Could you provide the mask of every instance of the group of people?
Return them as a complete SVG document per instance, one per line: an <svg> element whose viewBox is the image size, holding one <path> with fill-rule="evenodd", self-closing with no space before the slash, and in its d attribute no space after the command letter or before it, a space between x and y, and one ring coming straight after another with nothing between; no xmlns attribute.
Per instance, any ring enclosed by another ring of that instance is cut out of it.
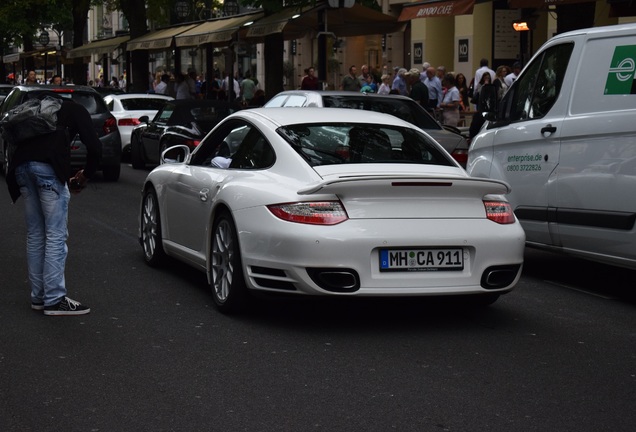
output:
<svg viewBox="0 0 636 432"><path fill-rule="evenodd" d="M204 79L192 69L186 74L179 72L157 72L150 83L149 92L152 93L169 95L177 99L198 99L239 100L244 106L262 106L264 102L264 91L260 87L257 79L252 77L250 71L246 71L242 77L237 72L234 76L231 85L229 74L225 73L222 79L220 71L216 70Z"/></svg>
<svg viewBox="0 0 636 432"><path fill-rule="evenodd" d="M512 68L506 65L499 66L495 72L489 68L487 59L482 59L473 79L469 81L463 73L447 72L444 66L433 67L427 62L423 63L422 70L413 67L409 70L395 66L393 75L383 73L378 83L366 64L361 67L361 74L357 75L357 67L353 64L349 69L349 73L341 80L340 90L384 94L398 94L410 97L415 100L432 114L440 118L445 125L458 126L462 111L472 111L471 105L475 106L474 110L480 112L496 110L497 105L522 68L520 63L513 64ZM305 81L314 76L312 67L300 88L305 88Z"/></svg>

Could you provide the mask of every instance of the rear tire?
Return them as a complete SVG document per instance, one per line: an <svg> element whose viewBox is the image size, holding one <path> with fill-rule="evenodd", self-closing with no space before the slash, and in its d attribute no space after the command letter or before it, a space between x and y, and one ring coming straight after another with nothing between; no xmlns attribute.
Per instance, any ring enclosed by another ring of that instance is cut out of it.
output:
<svg viewBox="0 0 636 432"><path fill-rule="evenodd" d="M140 226L141 236L140 240L144 255L145 262L150 266L155 267L161 264L165 259L166 255L162 243L161 224L158 201L156 193L153 188L148 188L144 193L142 201L142 206L140 220Z"/></svg>
<svg viewBox="0 0 636 432"><path fill-rule="evenodd" d="M247 305L249 294L246 287L241 259L237 233L233 220L227 212L222 212L215 220L213 225L211 251L210 255L211 263L211 288L215 304L218 310L223 313L235 313L244 310Z"/></svg>

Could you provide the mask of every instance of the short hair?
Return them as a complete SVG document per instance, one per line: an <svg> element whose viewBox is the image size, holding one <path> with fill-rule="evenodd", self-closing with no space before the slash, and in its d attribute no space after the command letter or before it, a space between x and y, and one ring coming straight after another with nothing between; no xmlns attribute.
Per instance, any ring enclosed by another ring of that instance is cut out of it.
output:
<svg viewBox="0 0 636 432"><path fill-rule="evenodd" d="M488 66L488 59L484 58L483 57L480 61L480 67L487 66Z"/></svg>
<svg viewBox="0 0 636 432"><path fill-rule="evenodd" d="M353 68L357 68L356 67L355 65L351 65L349 68L349 72L351 72Z"/></svg>

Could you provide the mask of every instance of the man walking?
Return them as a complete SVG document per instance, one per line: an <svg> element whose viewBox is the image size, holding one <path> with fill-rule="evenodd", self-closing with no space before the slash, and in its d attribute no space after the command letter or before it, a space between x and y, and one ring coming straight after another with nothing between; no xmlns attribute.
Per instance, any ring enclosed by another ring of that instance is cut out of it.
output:
<svg viewBox="0 0 636 432"><path fill-rule="evenodd" d="M341 90L350 91L360 92L362 86L359 79L356 75L357 69L355 65L351 65L349 69L349 74L344 77L341 84L340 88Z"/></svg>
<svg viewBox="0 0 636 432"><path fill-rule="evenodd" d="M7 183L14 204L21 195L25 203L25 215L27 230L27 263L31 292L31 309L42 311L46 315L82 315L90 312L90 308L67 297L64 272L68 250L66 243L68 232L67 222L70 193L79 193L96 170L101 156L101 144L94 129L91 117L85 108L69 99L63 99L57 115L57 131L10 144L13 154L9 164ZM87 158L85 167L70 178L70 140L78 134L86 148ZM46 96L58 97L54 92L46 92Z"/></svg>

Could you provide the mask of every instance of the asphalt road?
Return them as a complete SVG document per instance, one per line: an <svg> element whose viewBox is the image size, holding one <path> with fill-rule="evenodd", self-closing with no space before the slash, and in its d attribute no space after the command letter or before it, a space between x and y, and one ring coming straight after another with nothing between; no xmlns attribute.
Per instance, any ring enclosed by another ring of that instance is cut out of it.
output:
<svg viewBox="0 0 636 432"><path fill-rule="evenodd" d="M0 304L0 431L561 431L633 431L636 423L636 273L528 249L523 277L516 290L484 310L464 308L452 301L433 301L427 298L399 300L261 299L250 313L235 317L224 316L215 310L203 276L176 262L158 270L145 266L136 237L140 186L146 173L123 166L121 181L112 184L95 179L85 191L71 199L69 253L66 278L70 296L91 306L92 313L81 317L47 317L30 309L25 259L25 234L22 203L11 205L4 180L0 179L0 283L3 298Z"/></svg>

